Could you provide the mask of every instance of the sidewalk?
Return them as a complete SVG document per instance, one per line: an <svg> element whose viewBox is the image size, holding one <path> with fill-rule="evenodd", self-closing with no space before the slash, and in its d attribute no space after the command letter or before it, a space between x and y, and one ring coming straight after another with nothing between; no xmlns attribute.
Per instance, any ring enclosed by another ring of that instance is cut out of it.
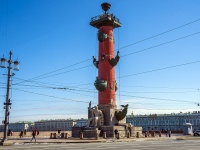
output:
<svg viewBox="0 0 200 150"><path fill-rule="evenodd" d="M36 142L34 140L31 142L29 141L33 138L31 137L25 137L21 138L17 137L8 137L8 140L12 142L14 144L20 144L35 143L89 143L106 142L131 142L151 140L152 141L157 140L200 140L200 137L187 136L179 135L172 135L171 137L167 137L163 135L162 137L150 137L144 138L146 137L136 138L126 138L122 139L110 138L105 139L101 138L97 139L99 140L91 139L85 139L73 138L71 137L67 139L51 139L48 137L41 136L37 137L36 138Z"/></svg>

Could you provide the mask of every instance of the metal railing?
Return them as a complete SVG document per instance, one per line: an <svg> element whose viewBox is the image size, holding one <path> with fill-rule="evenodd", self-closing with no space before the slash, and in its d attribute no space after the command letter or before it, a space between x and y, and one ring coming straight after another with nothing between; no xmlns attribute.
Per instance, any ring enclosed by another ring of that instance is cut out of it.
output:
<svg viewBox="0 0 200 150"><path fill-rule="evenodd" d="M99 20L105 18L109 18L107 19L112 20L120 23L120 20L117 18L112 14L101 14L103 15L99 15L91 18L91 22Z"/></svg>

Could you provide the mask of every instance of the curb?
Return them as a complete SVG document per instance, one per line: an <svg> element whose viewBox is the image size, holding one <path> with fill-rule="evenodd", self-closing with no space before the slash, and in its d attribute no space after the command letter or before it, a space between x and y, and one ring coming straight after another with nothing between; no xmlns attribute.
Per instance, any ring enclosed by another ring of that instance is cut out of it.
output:
<svg viewBox="0 0 200 150"><path fill-rule="evenodd" d="M50 143L55 144L55 143L59 144L64 143L100 143L123 142L135 142L148 141L152 141L169 140L200 140L200 137L174 137L170 138L138 138L122 139L102 139L96 140L90 139L92 140L88 139L84 139L86 140L82 139L83 140L78 139L63 140L62 142L62 140L58 141L52 140L52 141L49 139L40 139L41 141L38 140L38 142L23 141L23 139L12 139L14 140L10 139L9 141L10 141L14 144L12 145L19 144L42 144L42 143L46 144ZM26 140L25 138L24 140Z"/></svg>

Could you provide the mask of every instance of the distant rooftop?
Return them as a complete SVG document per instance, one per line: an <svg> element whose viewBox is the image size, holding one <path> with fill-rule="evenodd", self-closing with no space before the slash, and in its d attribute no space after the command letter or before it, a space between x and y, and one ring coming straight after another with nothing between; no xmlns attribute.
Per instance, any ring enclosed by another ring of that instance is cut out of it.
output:
<svg viewBox="0 0 200 150"><path fill-rule="evenodd" d="M67 119L53 119L39 120L34 122L40 122L53 121L74 121L76 119L72 119L71 118Z"/></svg>
<svg viewBox="0 0 200 150"><path fill-rule="evenodd" d="M127 117L134 117L132 116L137 117L154 117L169 116L182 116L186 115L184 116L191 115L200 115L200 111L194 111L192 112L187 112L183 113L183 112L178 113L164 114L152 114L146 115L148 114L143 115L139 114L135 115L131 114L132 115L127 115Z"/></svg>

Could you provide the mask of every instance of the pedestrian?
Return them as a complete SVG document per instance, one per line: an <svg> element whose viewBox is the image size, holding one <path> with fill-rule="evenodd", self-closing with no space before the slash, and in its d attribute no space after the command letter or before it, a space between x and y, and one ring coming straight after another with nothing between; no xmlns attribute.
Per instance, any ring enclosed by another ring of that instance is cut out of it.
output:
<svg viewBox="0 0 200 150"><path fill-rule="evenodd" d="M168 132L169 131L165 130L166 137L168 137Z"/></svg>
<svg viewBox="0 0 200 150"><path fill-rule="evenodd" d="M168 133L169 137L171 137L171 130L169 128Z"/></svg>
<svg viewBox="0 0 200 150"><path fill-rule="evenodd" d="M100 133L99 134L100 137L102 137L104 132L105 131L101 129Z"/></svg>
<svg viewBox="0 0 200 150"><path fill-rule="evenodd" d="M37 130L37 137L39 134L39 130Z"/></svg>
<svg viewBox="0 0 200 150"><path fill-rule="evenodd" d="M119 134L119 133L117 129L114 130L115 136L118 140L119 136L118 138Z"/></svg>
<svg viewBox="0 0 200 150"><path fill-rule="evenodd" d="M62 129L58 129L58 134L60 134L61 130Z"/></svg>
<svg viewBox="0 0 200 150"><path fill-rule="evenodd" d="M20 138L24 137L23 136L23 132L22 129L19 135Z"/></svg>
<svg viewBox="0 0 200 150"><path fill-rule="evenodd" d="M27 130L25 128L24 133L25 137L26 135Z"/></svg>
<svg viewBox="0 0 200 150"><path fill-rule="evenodd" d="M8 132L8 136L11 136L11 130L9 128Z"/></svg>
<svg viewBox="0 0 200 150"><path fill-rule="evenodd" d="M37 129L34 129L35 135L37 135Z"/></svg>
<svg viewBox="0 0 200 150"><path fill-rule="evenodd" d="M35 135L36 137L36 133L33 129L32 134L32 140L31 138L30 143L34 138L36 143L36 139Z"/></svg>

